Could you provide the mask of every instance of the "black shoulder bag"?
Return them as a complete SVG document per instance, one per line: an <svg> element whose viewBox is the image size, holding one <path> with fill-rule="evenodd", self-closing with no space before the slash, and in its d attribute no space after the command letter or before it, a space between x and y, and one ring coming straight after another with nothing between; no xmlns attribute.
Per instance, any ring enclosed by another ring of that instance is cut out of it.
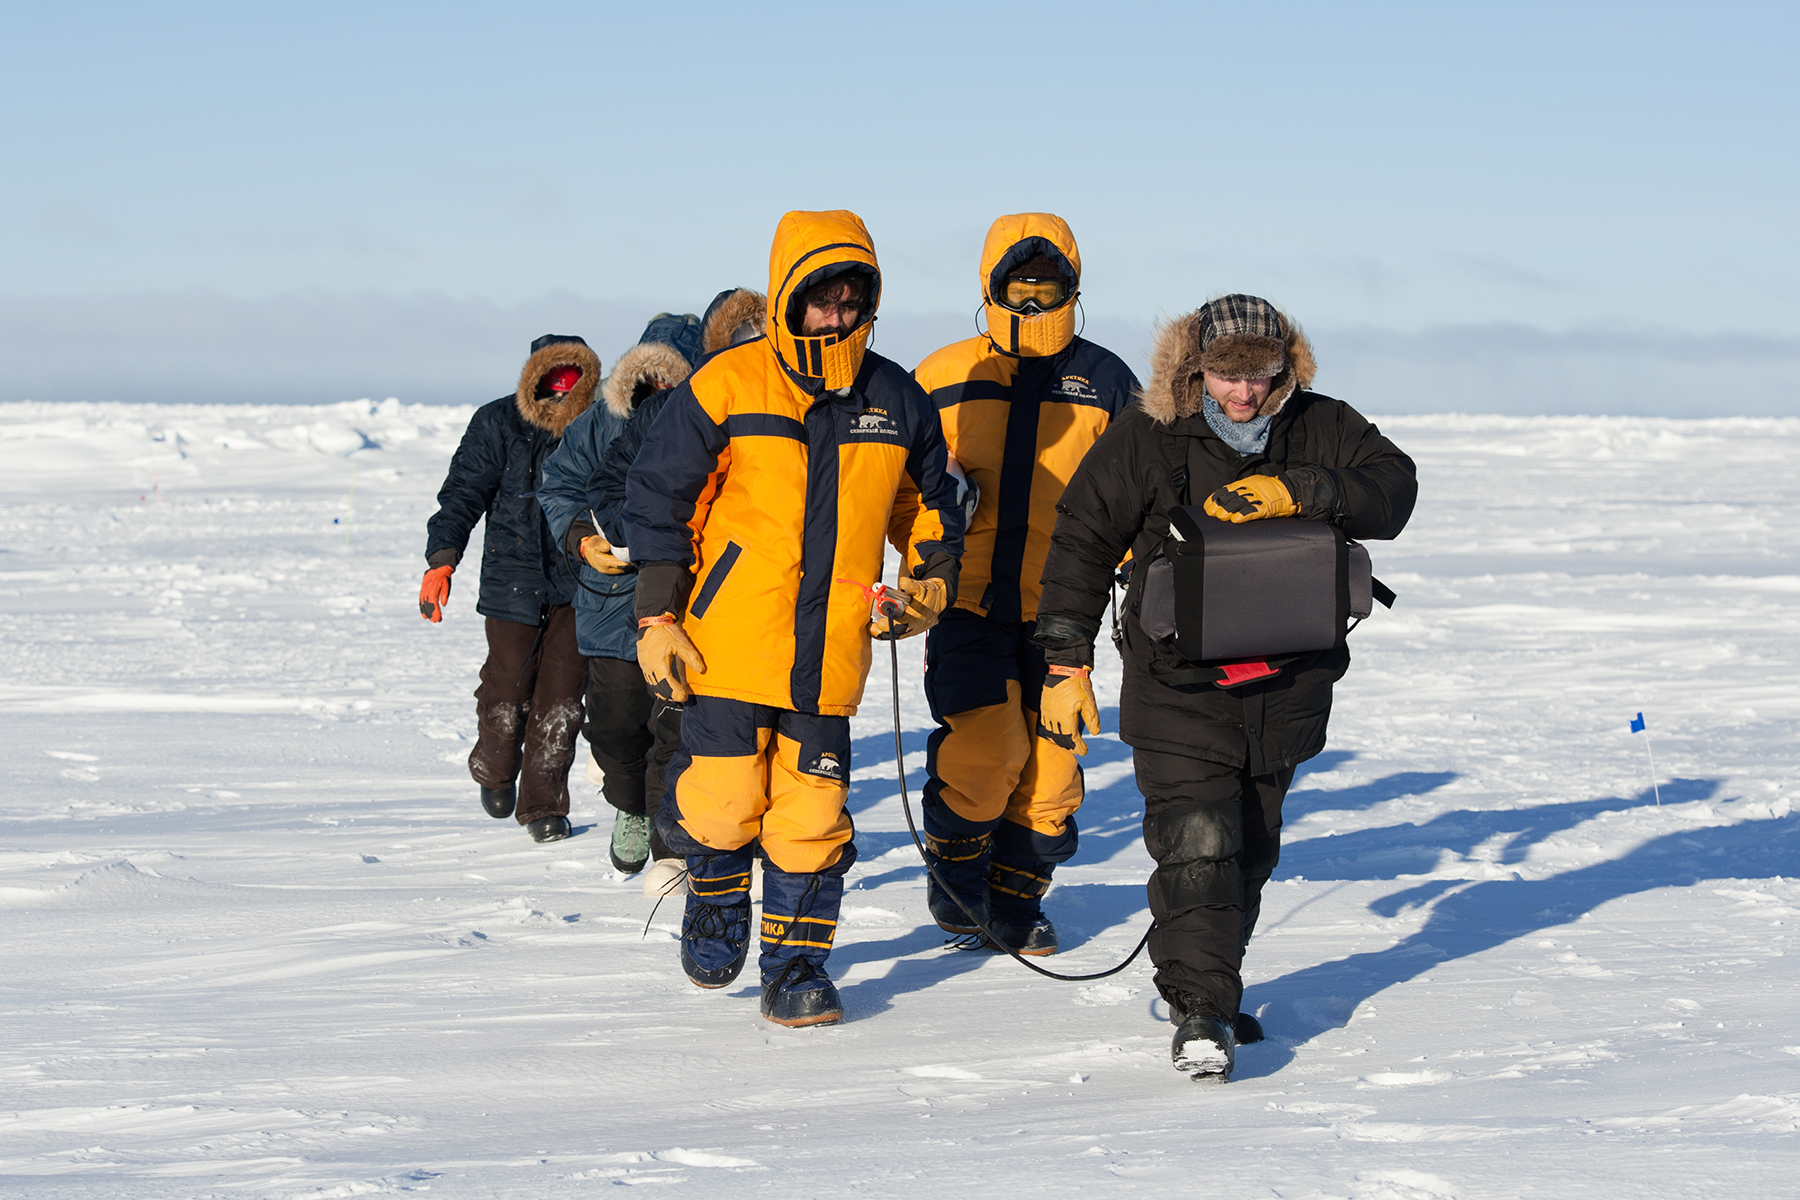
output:
<svg viewBox="0 0 1800 1200"><path fill-rule="evenodd" d="M1191 667L1157 675L1159 680L1172 685L1211 682L1223 688L1273 676L1299 656L1342 646L1349 631L1371 612L1375 601L1391 608L1396 594L1373 576L1368 551L1332 524L1295 518L1278 518L1234 524L1210 517L1198 506L1178 505L1168 512L1170 532L1157 556L1147 565L1139 605L1139 624L1150 638L1169 644ZM1178 497L1187 498L1186 446L1181 438L1163 433L1161 441Z"/></svg>

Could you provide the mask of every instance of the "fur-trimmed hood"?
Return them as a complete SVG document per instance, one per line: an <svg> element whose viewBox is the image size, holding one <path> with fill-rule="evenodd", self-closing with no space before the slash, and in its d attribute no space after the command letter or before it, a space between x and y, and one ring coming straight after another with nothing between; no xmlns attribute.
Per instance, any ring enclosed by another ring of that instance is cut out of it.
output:
<svg viewBox="0 0 1800 1200"><path fill-rule="evenodd" d="M1317 371L1312 347L1299 327L1284 314L1279 314L1285 335L1280 340L1237 334L1215 337L1203 352L1201 311L1197 310L1159 325L1150 358L1151 377L1140 393L1140 405L1157 423L1166 425L1201 411L1204 391L1203 369L1228 378L1256 378L1272 370L1276 376L1268 397L1258 411L1258 417L1276 414L1297 390L1310 388Z"/></svg>
<svg viewBox="0 0 1800 1200"><path fill-rule="evenodd" d="M604 385L603 396L608 411L621 418L628 418L644 395L654 391L676 386L690 375L693 367L677 349L663 342L642 341L624 353L616 362Z"/></svg>
<svg viewBox="0 0 1800 1200"><path fill-rule="evenodd" d="M706 315L702 341L703 354L710 355L737 343L763 336L767 317L767 298L761 293L749 288L739 288L716 301ZM740 338L737 332L748 325L750 331L748 336Z"/></svg>
<svg viewBox="0 0 1800 1200"><path fill-rule="evenodd" d="M520 416L529 424L560 437L566 428L591 405L600 381L601 363L597 355L579 337L547 335L533 343L534 349L524 365L515 397ZM539 398L537 392L544 377L555 368L573 366L581 370L581 377L570 391L560 396Z"/></svg>

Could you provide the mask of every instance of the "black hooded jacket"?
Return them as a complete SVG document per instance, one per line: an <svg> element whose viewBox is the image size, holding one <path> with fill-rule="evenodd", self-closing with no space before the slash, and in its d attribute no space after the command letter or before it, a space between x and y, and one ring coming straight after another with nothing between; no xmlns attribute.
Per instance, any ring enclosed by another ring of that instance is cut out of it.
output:
<svg viewBox="0 0 1800 1200"><path fill-rule="evenodd" d="M1053 665L1091 665L1093 643L1109 601L1111 576L1129 549L1134 567L1122 609L1125 670L1119 722L1121 739L1133 746L1242 766L1260 775L1299 763L1323 750L1333 685L1350 663L1346 648L1317 652L1290 662L1276 676L1224 689L1209 683L1171 686L1158 678L1191 666L1169 644L1152 641L1139 622L1138 610L1146 568L1167 538L1170 507L1201 504L1217 487L1257 474L1281 476L1302 506L1302 517L1331 521L1356 540L1391 539L1405 526L1417 498L1414 463L1348 404L1295 388L1272 418L1266 451L1244 456L1217 437L1194 404L1171 401L1166 371L1156 370L1142 400L1113 424L1090 450L1062 497L1043 580L1037 635ZM1187 487L1178 494L1166 442L1175 438L1188 474ZM1312 374L1309 354L1303 382Z"/></svg>
<svg viewBox="0 0 1800 1200"><path fill-rule="evenodd" d="M477 520L486 517L477 611L487 617L537 626L552 606L570 604L574 589L573 578L552 538L537 497L543 462L559 446L563 429L592 403L601 370L599 360L580 338L549 336L535 341L516 393L488 403L476 411L452 460L438 497L439 509L428 521L427 562L432 566L459 564ZM565 366L580 367L583 377L563 397L538 396L539 384L552 369Z"/></svg>

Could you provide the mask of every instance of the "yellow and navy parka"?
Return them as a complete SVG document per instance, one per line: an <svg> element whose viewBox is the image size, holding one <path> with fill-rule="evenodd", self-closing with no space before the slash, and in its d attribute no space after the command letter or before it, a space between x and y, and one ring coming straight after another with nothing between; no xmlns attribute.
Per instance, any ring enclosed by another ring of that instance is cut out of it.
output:
<svg viewBox="0 0 1800 1200"><path fill-rule="evenodd" d="M946 577L954 596L964 528L937 414L923 391L901 367L866 349L879 293L879 271L872 240L854 213L790 212L781 221L772 247L765 336L719 351L670 394L627 477L625 516L631 558L639 567L639 616L686 609L683 626L706 662L706 671L686 676L694 693L830 716L854 715L871 665L870 601L860 586L880 580L884 536L905 556L903 570ZM862 323L845 336L799 337L798 297L812 284L850 270L870 276L869 302ZM678 564L681 570L666 587L655 564Z"/></svg>
<svg viewBox="0 0 1800 1200"><path fill-rule="evenodd" d="M981 257L980 276L989 332L940 349L920 363L914 375L938 409L950 453L979 492L978 506L968 527L955 606L1003 622L1035 621L1042 573L1057 515L1055 505L1086 452L1138 393L1138 379L1117 355L1075 335L1076 301L1080 276L1080 252L1068 224L1053 214L1029 213L1000 217L989 230ZM1004 275L1042 252L1059 266L1069 286L1069 300L1047 313L1022 316L997 303Z"/></svg>

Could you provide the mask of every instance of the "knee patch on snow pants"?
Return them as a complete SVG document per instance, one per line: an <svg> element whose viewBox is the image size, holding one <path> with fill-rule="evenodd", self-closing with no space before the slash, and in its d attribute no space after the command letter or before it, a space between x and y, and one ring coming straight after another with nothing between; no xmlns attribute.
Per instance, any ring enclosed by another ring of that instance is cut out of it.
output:
<svg viewBox="0 0 1800 1200"><path fill-rule="evenodd" d="M1221 782L1220 788L1230 794L1207 800L1175 799L1154 803L1147 796L1144 830L1146 848L1158 864L1149 886L1152 911L1159 919L1186 908L1198 906L1241 906L1244 898L1243 873L1238 860L1243 846L1240 798L1235 773Z"/></svg>
<svg viewBox="0 0 1800 1200"><path fill-rule="evenodd" d="M757 839L768 861L782 871L808 875L838 865L854 832L846 807L850 766L850 735L848 718L814 715L718 697L697 696L686 705L681 722L681 745L668 770L666 799L657 816L659 832L672 851L687 855L738 849Z"/></svg>
<svg viewBox="0 0 1800 1200"><path fill-rule="evenodd" d="M1293 775L1291 768L1264 776L1252 776L1244 768L1141 749L1135 752L1138 785L1145 798L1144 834L1146 848L1158 864L1149 892L1154 914L1161 917L1194 906L1247 906L1278 863L1282 802Z"/></svg>

